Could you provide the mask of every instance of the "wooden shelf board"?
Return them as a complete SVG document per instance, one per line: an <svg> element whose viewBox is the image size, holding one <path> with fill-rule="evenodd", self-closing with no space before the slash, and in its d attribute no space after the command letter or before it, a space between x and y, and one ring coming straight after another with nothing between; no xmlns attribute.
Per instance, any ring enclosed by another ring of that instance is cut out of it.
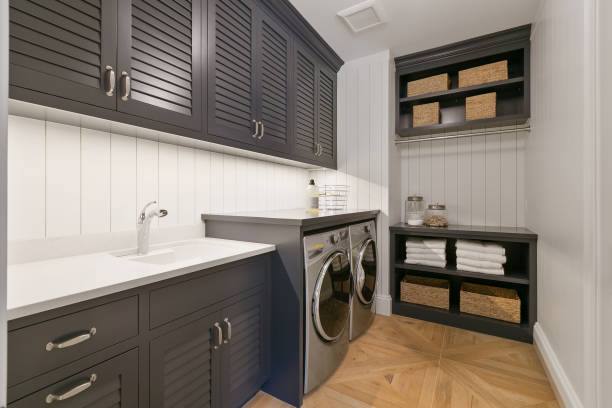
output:
<svg viewBox="0 0 612 408"><path fill-rule="evenodd" d="M526 122L529 118L529 115L523 114L514 114L510 115L506 115L493 118L447 123L443 123L434 125L418 127L411 127L399 129L397 133L401 138L395 140L405 140L406 137L415 136L421 136L431 134L435 134L467 130L490 127L497 127L515 125Z"/></svg>
<svg viewBox="0 0 612 408"><path fill-rule="evenodd" d="M475 315L461 313L457 310L449 310L439 309L427 306L403 302L394 300L392 306L393 315L394 314L430 321L455 327L478 332L495 335L529 343L533 342L532 331L528 324L517 324Z"/></svg>
<svg viewBox="0 0 612 408"><path fill-rule="evenodd" d="M500 282L524 285L529 285L529 279L523 274L508 272L504 275L491 275L479 273L457 270L454 265L449 265L445 268L431 267L431 266L402 263L396 262L395 268L407 271L417 271L430 273L445 276L453 276L474 279L491 282Z"/></svg>
<svg viewBox="0 0 612 408"><path fill-rule="evenodd" d="M449 90L418 95L410 97L400 98L399 103L413 103L446 99L451 98L455 98L487 90L493 91L499 89L515 86L524 82L524 77L510 78L512 79L498 81L462 88L454 88Z"/></svg>

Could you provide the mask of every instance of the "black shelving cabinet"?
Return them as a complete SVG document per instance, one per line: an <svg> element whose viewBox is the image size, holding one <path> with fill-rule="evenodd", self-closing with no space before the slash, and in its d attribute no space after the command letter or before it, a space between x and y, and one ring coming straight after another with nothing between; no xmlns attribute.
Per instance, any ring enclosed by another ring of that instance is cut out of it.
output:
<svg viewBox="0 0 612 408"><path fill-rule="evenodd" d="M526 122L530 116L530 38L531 26L527 25L512 29L396 58L396 133L401 137L417 136L478 128L512 125ZM500 61L508 61L508 79L464 88L458 88L458 73L462 70ZM491 92L496 92L496 117L469 121L465 119L465 101L467 97ZM407 95L407 86L408 82L436 75L447 73L451 82L449 90L409 97ZM435 125L414 127L412 115L413 106L436 101L440 103L440 123Z"/></svg>
<svg viewBox="0 0 612 408"><path fill-rule="evenodd" d="M390 227L390 278L393 313L503 337L526 342L533 342L533 327L537 318L537 235L525 228L454 226L445 228L412 227L405 224L398 224ZM521 299L521 323L517 324L489 318L467 314L460 312L460 290L462 282L468 282L515 289ZM457 270L455 244L457 239L477 240L497 243L505 247L507 260L504 275L491 275ZM400 283L405 275L421 276L444 279L449 281L450 310L444 310L417 304L408 303L400 301ZM445 238L447 242L446 252L447 266L443 268L409 264L404 263L406 255L405 244L407 237L438 238Z"/></svg>

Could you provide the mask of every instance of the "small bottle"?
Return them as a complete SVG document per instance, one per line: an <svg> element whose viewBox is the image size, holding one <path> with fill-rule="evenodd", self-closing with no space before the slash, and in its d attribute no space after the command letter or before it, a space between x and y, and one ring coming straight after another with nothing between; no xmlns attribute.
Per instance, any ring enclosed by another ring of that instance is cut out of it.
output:
<svg viewBox="0 0 612 408"><path fill-rule="evenodd" d="M319 200L320 194L318 186L315 185L314 179L311 179L307 187L307 205L306 209L307 213L314 215L318 215L319 211Z"/></svg>

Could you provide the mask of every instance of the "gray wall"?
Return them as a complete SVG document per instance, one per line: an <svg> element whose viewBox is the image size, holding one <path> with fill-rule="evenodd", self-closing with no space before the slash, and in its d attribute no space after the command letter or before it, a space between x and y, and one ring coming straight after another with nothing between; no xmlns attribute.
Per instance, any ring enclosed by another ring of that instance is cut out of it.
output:
<svg viewBox="0 0 612 408"><path fill-rule="evenodd" d="M6 402L6 304L6 235L7 229L6 216L7 212L6 205L6 192L7 176L6 172L7 154L7 113L8 91L8 1L1 1L0 4L0 406L4 406Z"/></svg>

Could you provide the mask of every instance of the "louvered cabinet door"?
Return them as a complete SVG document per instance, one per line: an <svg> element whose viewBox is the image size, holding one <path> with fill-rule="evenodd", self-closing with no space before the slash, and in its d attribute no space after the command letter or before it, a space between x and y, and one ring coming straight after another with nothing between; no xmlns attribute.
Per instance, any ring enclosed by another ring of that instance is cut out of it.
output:
<svg viewBox="0 0 612 408"><path fill-rule="evenodd" d="M337 76L335 72L322 66L318 69L317 84L318 82L317 126L317 142L319 146L318 160L324 165L334 167L336 166L336 155L337 149L336 140L336 92L336 81Z"/></svg>
<svg viewBox="0 0 612 408"><path fill-rule="evenodd" d="M215 322L216 314L185 325L151 341L150 346L150 408L194 407L203 408L218 406L214 399L218 397L216 387L220 384L217 357L219 350L214 350L212 343L212 328Z"/></svg>
<svg viewBox="0 0 612 408"><path fill-rule="evenodd" d="M134 115L185 128L200 130L202 122L202 39L201 33L202 21L202 0L121 0L119 8L118 46L117 101L118 110Z"/></svg>
<svg viewBox="0 0 612 408"><path fill-rule="evenodd" d="M111 90L111 70L116 70L117 0L62 1L58 0L10 0L10 84L14 86L109 109L116 109L116 100L114 96L105 93Z"/></svg>
<svg viewBox="0 0 612 408"><path fill-rule="evenodd" d="M208 5L208 117L207 121L208 133L220 137L251 144L255 144L255 122L256 118L255 99L255 28L255 0L209 0Z"/></svg>
<svg viewBox="0 0 612 408"><path fill-rule="evenodd" d="M290 152L292 147L290 143L291 133L289 109L290 100L289 95L290 84L291 36L285 27L260 7L257 25L259 42L259 47L256 54L258 59L257 68L258 101L257 118L262 124L257 144L282 152Z"/></svg>
<svg viewBox="0 0 612 408"><path fill-rule="evenodd" d="M317 66L316 58L302 45L296 42L294 62L294 75L295 81L294 100L294 154L304 158L314 160L316 151L316 109L317 102L316 97L316 88Z"/></svg>
<svg viewBox="0 0 612 408"><path fill-rule="evenodd" d="M266 292L263 291L253 296L245 299L222 311L221 319L225 329L228 320L231 326L231 337L227 343L223 345L223 355L222 360L223 380L222 391L224 407L240 407L256 394L269 375L269 327Z"/></svg>
<svg viewBox="0 0 612 408"><path fill-rule="evenodd" d="M92 367L64 380L51 385L26 397L9 404L7 408L41 408L57 406L67 408L99 408L138 407L138 350L134 349L130 351Z"/></svg>

